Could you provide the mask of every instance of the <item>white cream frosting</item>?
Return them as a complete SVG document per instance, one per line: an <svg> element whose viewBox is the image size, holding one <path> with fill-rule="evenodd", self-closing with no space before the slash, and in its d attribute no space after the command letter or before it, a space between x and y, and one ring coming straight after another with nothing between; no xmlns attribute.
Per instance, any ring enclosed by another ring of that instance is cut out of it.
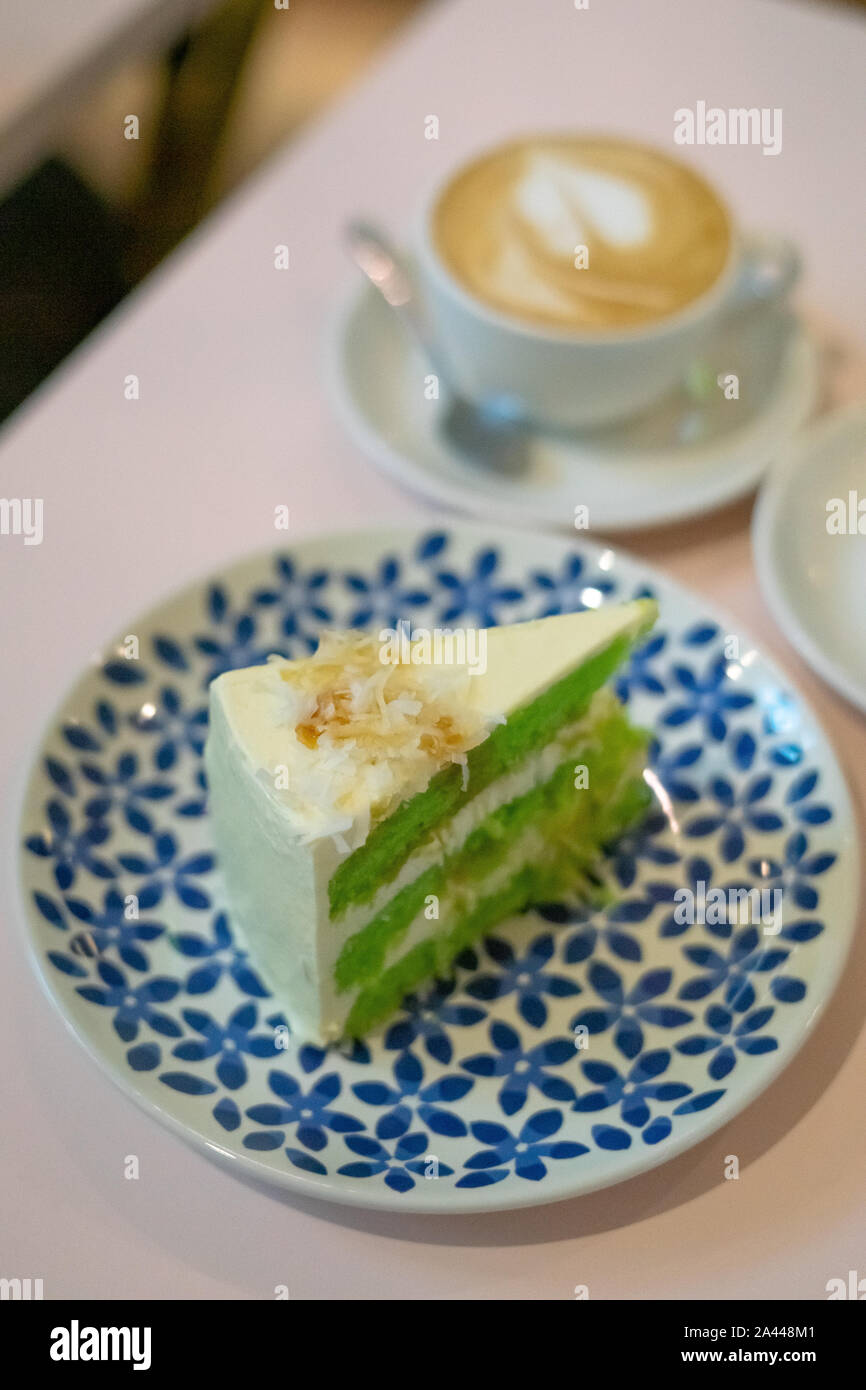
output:
<svg viewBox="0 0 866 1390"><path fill-rule="evenodd" d="M382 663L377 639L369 634L326 634L316 655L294 663L275 656L265 665L220 675L212 688L253 775L285 814L288 831L306 843L330 836L342 853L363 844L372 822L427 785L437 770L451 762L466 765L466 753L512 710L528 701L621 632L633 630L643 617L642 605L632 603L486 630L485 671L471 675L466 665ZM447 721L448 738L434 738L443 719Z"/></svg>
<svg viewBox="0 0 866 1390"><path fill-rule="evenodd" d="M465 765L467 751L483 739L494 721L469 698L471 678L466 665L420 665L380 660L381 644L370 634L328 632L313 656L294 663L275 656L265 665L221 676L218 689L229 719L247 753L255 776L284 809L288 825L303 843L330 836L344 852L363 842L373 820L383 817L400 800L423 788L440 768L451 762Z"/></svg>

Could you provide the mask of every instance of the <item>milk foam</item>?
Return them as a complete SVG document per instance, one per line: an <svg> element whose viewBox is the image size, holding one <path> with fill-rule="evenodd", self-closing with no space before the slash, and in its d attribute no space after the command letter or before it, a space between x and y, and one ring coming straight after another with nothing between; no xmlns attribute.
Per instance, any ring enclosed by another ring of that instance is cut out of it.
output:
<svg viewBox="0 0 866 1390"><path fill-rule="evenodd" d="M441 197L434 219L434 236L445 261L476 295L497 309L541 323L597 330L647 322L671 314L708 289L724 267L730 242L727 214L709 187L687 167L651 149L617 140L586 140L564 137L526 141L494 151L460 173Z"/></svg>
<svg viewBox="0 0 866 1390"><path fill-rule="evenodd" d="M567 160L546 155L530 156L527 169L516 186L514 198L515 206L520 215L545 242L552 254L572 257L577 246L585 244L590 230L613 247L634 247L649 241L652 228L651 207L641 190L619 177L576 167Z"/></svg>

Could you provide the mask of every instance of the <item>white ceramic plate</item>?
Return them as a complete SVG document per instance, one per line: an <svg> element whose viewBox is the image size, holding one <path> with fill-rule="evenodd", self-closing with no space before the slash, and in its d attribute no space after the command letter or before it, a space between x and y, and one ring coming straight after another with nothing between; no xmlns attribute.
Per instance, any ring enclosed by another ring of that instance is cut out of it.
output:
<svg viewBox="0 0 866 1390"><path fill-rule="evenodd" d="M866 405L859 403L824 419L786 449L763 488L753 518L753 548L760 584L773 613L794 647L829 684L866 712Z"/></svg>
<svg viewBox="0 0 866 1390"><path fill-rule="evenodd" d="M21 862L28 937L43 983L72 1030L108 1075L156 1118L237 1172L335 1202L418 1211L502 1209L561 1199L629 1178L700 1142L755 1098L794 1057L831 995L851 941L859 870L852 810L839 766L809 708L749 640L707 604L625 554L547 537L464 525L430 532L366 532L305 540L283 555L257 555L176 595L121 629L139 638L138 656L119 638L64 696L35 758L23 813ZM306 653L323 625L512 621L651 593L661 602L659 627L617 682L635 717L656 735L652 780L660 801L645 825L612 849L607 871L615 901L602 912L563 902L513 920L461 958L456 982L411 1001L384 1032L345 1049L278 1044L284 1019L227 916L210 838L201 757L209 679L222 670L263 660L267 652ZM783 893L784 914L774 935L752 924L677 923L674 894L702 882L717 887L755 886Z"/></svg>
<svg viewBox="0 0 866 1390"><path fill-rule="evenodd" d="M710 511L752 491L782 445L802 426L811 413L817 394L817 352L804 326L784 313L753 314L721 325L693 372L693 383L632 424L569 438L537 437L528 473L516 480L469 465L445 446L435 423L443 403L426 399L425 380L431 366L415 350L396 316L373 290L363 286L349 298L331 326L327 370L331 394L348 431L374 463L406 487L451 508L518 525L535 522L560 530L574 530L575 507L586 506L591 530L607 532L651 526ZM720 383L737 376L739 397L728 399Z"/></svg>

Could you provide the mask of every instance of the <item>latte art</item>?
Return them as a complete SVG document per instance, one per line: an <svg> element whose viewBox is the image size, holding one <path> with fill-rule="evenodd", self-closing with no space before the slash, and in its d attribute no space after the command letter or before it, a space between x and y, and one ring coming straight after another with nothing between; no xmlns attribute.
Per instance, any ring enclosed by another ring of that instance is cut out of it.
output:
<svg viewBox="0 0 866 1390"><path fill-rule="evenodd" d="M618 140L591 140L564 137L529 140L493 151L459 173L446 188L434 210L433 237L443 262L464 286L493 308L540 325L596 331L644 324L673 314L709 289L727 263L730 245L729 217L718 199L697 173L651 149Z"/></svg>

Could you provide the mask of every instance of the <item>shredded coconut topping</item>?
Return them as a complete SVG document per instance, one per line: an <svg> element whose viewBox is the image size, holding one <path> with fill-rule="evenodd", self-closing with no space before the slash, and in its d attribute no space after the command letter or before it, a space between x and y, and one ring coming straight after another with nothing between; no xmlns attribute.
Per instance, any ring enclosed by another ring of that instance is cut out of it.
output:
<svg viewBox="0 0 866 1390"><path fill-rule="evenodd" d="M315 655L295 663L272 659L281 680L276 720L294 734L289 749L287 786L282 794L305 842L331 834L341 849L353 848L344 837L354 827L353 841L361 843L374 822L388 814L399 801L422 789L437 770L451 763L461 764L467 777L466 753L485 738L492 721L472 706L469 697L471 679L467 666L382 659L383 646L373 634L334 631L323 634Z"/></svg>

